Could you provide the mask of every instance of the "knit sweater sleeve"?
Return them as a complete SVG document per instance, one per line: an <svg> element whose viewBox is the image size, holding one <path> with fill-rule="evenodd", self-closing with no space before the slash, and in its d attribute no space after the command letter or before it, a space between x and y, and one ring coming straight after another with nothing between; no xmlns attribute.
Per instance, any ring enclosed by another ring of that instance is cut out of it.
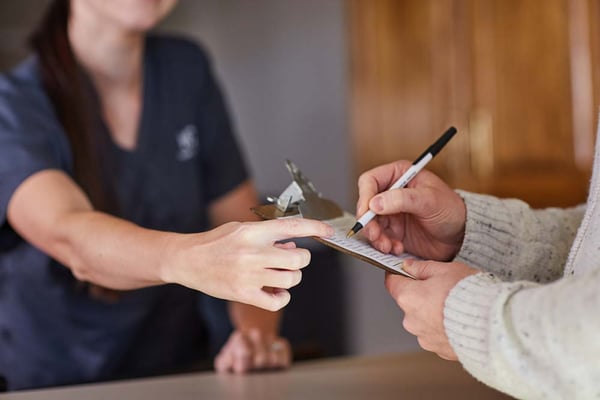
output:
<svg viewBox="0 0 600 400"><path fill-rule="evenodd" d="M568 252L584 213L584 208L534 210L519 200L502 200L489 196L459 192L466 204L467 220L463 245L456 259L485 271L462 280L450 292L444 308L444 324L449 340L461 363L476 378L489 385L519 398L592 398L600 394L600 344L596 339L600 326L597 310L600 305L600 269L588 273L557 280L562 275Z"/></svg>
<svg viewBox="0 0 600 400"><path fill-rule="evenodd" d="M465 369L484 383L518 398L537 399L584 399L599 398L600 391L600 343L597 339L600 331L600 318L598 312L600 308L600 268L588 273L566 278L544 285L528 282L503 282L490 273L479 273L462 280L452 290L446 301L444 312L444 324L451 345Z"/></svg>
<svg viewBox="0 0 600 400"><path fill-rule="evenodd" d="M464 241L461 249L455 260L494 274L505 281L525 280L537 282L551 282L562 276L568 253L584 214L585 205L565 209L551 208L535 210L522 201L514 199L500 199L490 196L458 191L465 202L467 211L467 217Z"/></svg>

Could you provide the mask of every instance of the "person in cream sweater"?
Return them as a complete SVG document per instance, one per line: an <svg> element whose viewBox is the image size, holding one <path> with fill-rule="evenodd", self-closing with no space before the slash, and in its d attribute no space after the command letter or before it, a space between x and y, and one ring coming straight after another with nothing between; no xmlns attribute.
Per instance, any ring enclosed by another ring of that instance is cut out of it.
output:
<svg viewBox="0 0 600 400"><path fill-rule="evenodd" d="M362 232L376 248L384 252L400 253L406 251L424 259L406 261L403 269L419 278L414 281L400 275L386 274L385 286L404 313L403 326L418 338L420 346L448 360L458 360L469 373L486 384L515 397L529 399L588 399L600 397L600 234L600 211L598 205L600 193L600 147L597 146L592 179L587 204L569 208L534 209L518 199L504 199L452 189L430 171L421 171L405 189L383 191L410 166L409 162L399 161L372 169L360 176L357 215L362 215L369 207L379 215Z"/></svg>

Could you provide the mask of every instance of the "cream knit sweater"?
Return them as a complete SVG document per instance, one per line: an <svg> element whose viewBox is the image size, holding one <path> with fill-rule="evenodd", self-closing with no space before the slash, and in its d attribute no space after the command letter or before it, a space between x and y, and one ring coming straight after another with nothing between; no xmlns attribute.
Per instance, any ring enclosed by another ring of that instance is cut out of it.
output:
<svg viewBox="0 0 600 400"><path fill-rule="evenodd" d="M526 399L600 399L600 209L597 204L600 199L600 140L598 140L593 174L587 206L564 209L533 210L521 201L460 192L467 206L466 238L456 260L486 271L463 279L452 290L445 303L444 324L451 344L464 368L481 381L515 397Z"/></svg>

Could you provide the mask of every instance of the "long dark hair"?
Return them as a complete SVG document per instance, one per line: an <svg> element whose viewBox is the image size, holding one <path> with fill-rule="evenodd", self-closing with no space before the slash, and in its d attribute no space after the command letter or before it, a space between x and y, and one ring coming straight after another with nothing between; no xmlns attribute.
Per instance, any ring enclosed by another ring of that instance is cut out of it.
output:
<svg viewBox="0 0 600 400"><path fill-rule="evenodd" d="M70 14L70 0L53 0L48 7L39 24L30 37L30 45L38 58L43 86L53 106L57 116L69 139L73 160L73 171L75 180L87 194L95 209L108 212L115 212L115 203L111 185L107 183L106 174L102 169L100 161L101 147L106 144L106 138L95 133L94 123L99 114L98 106L90 99L94 96L86 85L89 81L76 59L68 38L68 26ZM93 297L110 302L118 300L120 292L85 282L76 281L76 287L87 291Z"/></svg>
<svg viewBox="0 0 600 400"><path fill-rule="evenodd" d="M96 209L109 212L114 210L114 200L110 186L104 183L99 152L102 144L93 127L94 120L100 113L92 104L90 91L86 89L86 80L84 71L77 62L68 37L68 26L70 14L70 0L52 0L37 27L30 36L29 43L38 58L43 85L52 103L59 121L62 125L69 139L73 158L74 178L87 194Z"/></svg>

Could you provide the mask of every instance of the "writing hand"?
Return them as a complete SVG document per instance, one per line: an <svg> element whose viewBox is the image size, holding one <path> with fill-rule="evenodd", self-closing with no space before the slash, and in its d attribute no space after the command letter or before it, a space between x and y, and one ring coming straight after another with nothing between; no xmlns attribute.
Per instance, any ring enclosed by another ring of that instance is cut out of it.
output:
<svg viewBox="0 0 600 400"><path fill-rule="evenodd" d="M377 167L362 174L358 180L359 196L357 207L357 215L363 215L369 208L378 214L363 230L363 234L367 237L374 247L385 253L399 254L406 251L426 259L451 260L459 250L463 240L466 217L466 208L460 196L446 185L438 176L424 169L416 175L404 189L387 190L412 164L407 161L399 161Z"/></svg>

